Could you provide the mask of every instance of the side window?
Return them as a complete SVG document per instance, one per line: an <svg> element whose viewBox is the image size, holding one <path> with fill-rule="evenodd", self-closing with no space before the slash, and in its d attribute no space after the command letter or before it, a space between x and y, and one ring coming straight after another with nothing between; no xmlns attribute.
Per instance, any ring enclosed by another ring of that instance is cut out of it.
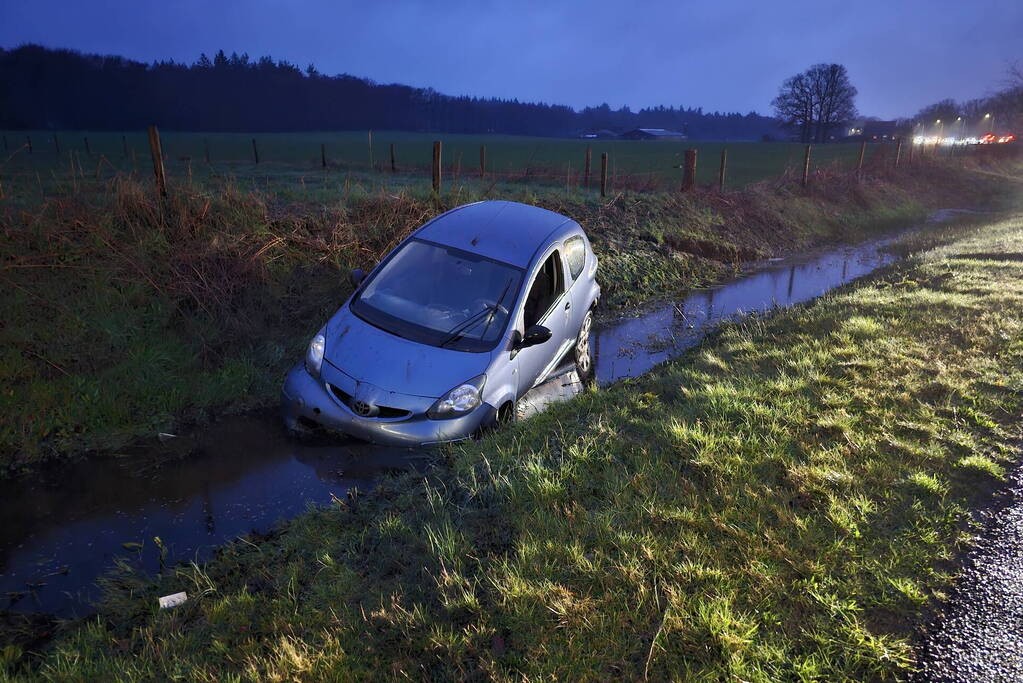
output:
<svg viewBox="0 0 1023 683"><path fill-rule="evenodd" d="M577 278L584 269L586 252L584 240L580 235L567 239L564 246L565 250L565 256L573 282Z"/></svg>
<svg viewBox="0 0 1023 683"><path fill-rule="evenodd" d="M524 328L528 328L539 323L554 303L564 291L564 284L563 269L559 252L555 250L538 271L531 286L524 305Z"/></svg>

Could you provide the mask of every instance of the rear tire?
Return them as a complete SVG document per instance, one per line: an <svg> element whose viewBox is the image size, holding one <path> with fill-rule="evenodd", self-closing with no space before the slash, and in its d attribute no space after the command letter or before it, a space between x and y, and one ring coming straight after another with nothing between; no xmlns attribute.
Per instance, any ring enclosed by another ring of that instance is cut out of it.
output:
<svg viewBox="0 0 1023 683"><path fill-rule="evenodd" d="M594 370L594 365L590 347L590 334L592 326L592 311L587 311L578 334L574 349L574 357L577 371L581 379L586 381L592 378Z"/></svg>

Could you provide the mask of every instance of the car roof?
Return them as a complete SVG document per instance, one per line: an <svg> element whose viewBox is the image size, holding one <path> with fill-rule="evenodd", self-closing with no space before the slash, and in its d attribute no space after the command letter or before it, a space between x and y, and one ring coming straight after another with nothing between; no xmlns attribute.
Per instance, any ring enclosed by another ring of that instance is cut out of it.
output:
<svg viewBox="0 0 1023 683"><path fill-rule="evenodd" d="M416 237L447 246L454 247L523 268L528 266L536 252L547 244L553 233L560 227L574 222L562 215L545 209L520 203L500 200L492 200L470 204L450 210L426 224L415 233Z"/></svg>

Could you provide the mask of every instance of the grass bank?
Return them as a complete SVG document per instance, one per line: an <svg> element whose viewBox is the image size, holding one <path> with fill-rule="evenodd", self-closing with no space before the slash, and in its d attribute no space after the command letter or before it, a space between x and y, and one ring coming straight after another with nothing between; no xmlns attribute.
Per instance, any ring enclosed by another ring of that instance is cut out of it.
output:
<svg viewBox="0 0 1023 683"><path fill-rule="evenodd" d="M874 279L764 320L729 325L705 345L643 377L585 395L476 443L448 451L445 463L427 474L388 480L374 493L306 514L267 536L229 544L207 565L182 568L156 581L124 575L110 579L107 601L97 617L72 628L35 665L52 678L440 678L678 678L764 680L890 678L912 667L909 639L915 618L950 582L951 559L967 538L967 510L1018 458L1023 379L1023 213L885 270ZM157 595L188 590L190 602L166 613L155 609Z"/></svg>
<svg viewBox="0 0 1023 683"><path fill-rule="evenodd" d="M132 174L97 180L79 171L5 186L6 198L0 202L0 278L5 294L0 303L0 413L0 476L22 471L36 463L93 451L114 451L133 439L205 420L214 412L245 410L275 402L281 377L309 337L348 295L347 269L373 264L411 230L445 208L480 199L507 198L545 206L580 220L591 236L600 259L605 306L611 311L722 279L746 262L827 242L854 239L919 220L929 207L985 205L1006 192L1010 179L986 169L925 164L910 172L856 181L846 174L819 175L807 191L783 180L724 194L621 193L609 198L512 184L459 186L435 200L422 183L399 189L371 184L377 176L338 176L313 188L289 176L274 193L232 178L212 177L193 184L179 178L164 201Z"/></svg>

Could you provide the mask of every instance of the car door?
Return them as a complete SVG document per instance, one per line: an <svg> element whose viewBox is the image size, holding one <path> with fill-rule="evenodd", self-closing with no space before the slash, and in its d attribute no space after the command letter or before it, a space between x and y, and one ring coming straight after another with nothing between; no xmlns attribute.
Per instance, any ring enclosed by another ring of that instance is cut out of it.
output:
<svg viewBox="0 0 1023 683"><path fill-rule="evenodd" d="M519 350L514 357L517 368L517 394L521 396L549 373L571 344L567 339L566 311L565 272L560 250L554 247L547 255L533 274L516 321L516 329L520 334L533 325L541 325L551 330L551 338L546 342Z"/></svg>
<svg viewBox="0 0 1023 683"><path fill-rule="evenodd" d="M566 319L566 335L573 337L578 333L590 302L586 300L590 291L579 282L586 267L586 256L587 250L584 238L580 235L572 235L565 240L562 250L564 255L566 279L568 289L567 296L570 306Z"/></svg>

